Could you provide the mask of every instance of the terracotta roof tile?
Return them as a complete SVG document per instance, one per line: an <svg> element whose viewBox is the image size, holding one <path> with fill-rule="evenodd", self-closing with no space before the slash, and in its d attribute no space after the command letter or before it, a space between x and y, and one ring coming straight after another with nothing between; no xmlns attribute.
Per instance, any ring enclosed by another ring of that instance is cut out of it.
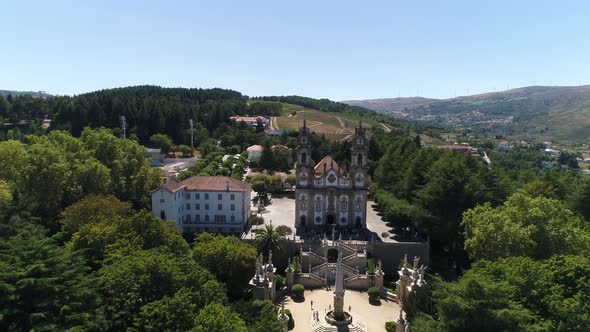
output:
<svg viewBox="0 0 590 332"><path fill-rule="evenodd" d="M186 190L215 191L226 191L226 184L229 179L229 191L250 191L251 189L250 185L246 182L232 178L221 176L195 176L186 179L181 182L182 186L185 186Z"/></svg>
<svg viewBox="0 0 590 332"><path fill-rule="evenodd" d="M320 176L324 174L324 166L326 170L327 171L333 169L337 171L335 172L344 172L344 169L340 167L336 161L330 156L329 155L325 157L322 160L316 164L314 168L314 172L316 176Z"/></svg>
<svg viewBox="0 0 590 332"><path fill-rule="evenodd" d="M174 192L181 188L182 186L182 184L174 180L172 180L162 185L162 189L163 189L170 192Z"/></svg>

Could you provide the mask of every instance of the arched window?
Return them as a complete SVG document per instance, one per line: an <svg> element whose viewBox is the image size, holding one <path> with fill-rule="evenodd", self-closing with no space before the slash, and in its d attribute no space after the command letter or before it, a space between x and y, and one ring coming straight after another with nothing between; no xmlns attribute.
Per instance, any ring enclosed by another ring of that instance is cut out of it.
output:
<svg viewBox="0 0 590 332"><path fill-rule="evenodd" d="M307 162L307 156L305 152L304 151L301 155L301 162L304 166Z"/></svg>
<svg viewBox="0 0 590 332"><path fill-rule="evenodd" d="M344 217L342 217L340 221L341 225L342 223L343 225L347 223L347 219Z"/></svg>
<svg viewBox="0 0 590 332"><path fill-rule="evenodd" d="M341 209L342 212L346 212L348 207L347 206L347 200L344 198L341 199L341 205L340 203Z"/></svg>
<svg viewBox="0 0 590 332"><path fill-rule="evenodd" d="M358 166L362 166L363 164L363 158L362 153L358 153L357 158L357 164Z"/></svg>

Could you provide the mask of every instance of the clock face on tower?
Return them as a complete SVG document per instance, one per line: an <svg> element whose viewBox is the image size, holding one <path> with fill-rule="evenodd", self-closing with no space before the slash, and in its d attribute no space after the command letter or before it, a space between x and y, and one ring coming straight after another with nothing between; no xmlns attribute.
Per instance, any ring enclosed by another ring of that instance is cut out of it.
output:
<svg viewBox="0 0 590 332"><path fill-rule="evenodd" d="M364 142L363 138L359 137L357 140L357 144L363 144L363 140Z"/></svg>
<svg viewBox="0 0 590 332"><path fill-rule="evenodd" d="M301 142L302 144L306 144L307 143L307 139L305 136L301 138Z"/></svg>

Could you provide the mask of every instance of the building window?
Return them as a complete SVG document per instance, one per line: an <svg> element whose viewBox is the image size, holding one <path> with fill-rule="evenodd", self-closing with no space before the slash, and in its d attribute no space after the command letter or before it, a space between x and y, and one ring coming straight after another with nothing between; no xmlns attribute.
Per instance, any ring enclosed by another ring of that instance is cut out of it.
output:
<svg viewBox="0 0 590 332"><path fill-rule="evenodd" d="M209 203L205 204L205 210L209 210L209 204L207 204Z"/></svg>
<svg viewBox="0 0 590 332"><path fill-rule="evenodd" d="M356 205L356 211L361 211L362 209L362 205L360 197L358 200L357 198Z"/></svg>
<svg viewBox="0 0 590 332"><path fill-rule="evenodd" d="M230 217L230 222L233 223L235 222L235 217L236 216L232 215Z"/></svg>
<svg viewBox="0 0 590 332"><path fill-rule="evenodd" d="M236 205L232 204L230 206L231 211L235 211L235 206Z"/></svg>
<svg viewBox="0 0 590 332"><path fill-rule="evenodd" d="M317 224L321 224L322 220L323 219L319 216L318 215L315 219L315 223Z"/></svg>
<svg viewBox="0 0 590 332"><path fill-rule="evenodd" d="M196 203L195 208L196 206L196 210L200 210L200 203Z"/></svg>
<svg viewBox="0 0 590 332"><path fill-rule="evenodd" d="M218 200L222 200L222 195L220 192L218 195Z"/></svg>
<svg viewBox="0 0 590 332"><path fill-rule="evenodd" d="M209 215L205 215L205 222L209 222Z"/></svg>
<svg viewBox="0 0 590 332"><path fill-rule="evenodd" d="M190 214L186 216L186 222L190 224L191 222L192 224L192 217Z"/></svg>
<svg viewBox="0 0 590 332"><path fill-rule="evenodd" d="M341 202L341 211L343 212L347 211L347 201L346 199L342 199Z"/></svg>
<svg viewBox="0 0 590 332"><path fill-rule="evenodd" d="M300 200L300 208L303 210L307 209L306 208L306 197L305 195L301 195Z"/></svg>
<svg viewBox="0 0 590 332"><path fill-rule="evenodd" d="M215 222L216 223L220 223L225 224L226 222L226 216L224 215L216 215L214 216Z"/></svg>
<svg viewBox="0 0 590 332"><path fill-rule="evenodd" d="M196 214L198 215L195 215L195 222L198 223L200 222L200 215Z"/></svg>
<svg viewBox="0 0 590 332"><path fill-rule="evenodd" d="M230 194L230 200L235 200L235 194Z"/></svg>
<svg viewBox="0 0 590 332"><path fill-rule="evenodd" d="M196 200L200 199L200 193L195 193L195 199L198 199Z"/></svg>
<svg viewBox="0 0 590 332"><path fill-rule="evenodd" d="M340 221L341 224L346 224L347 223L347 219L344 217L342 217Z"/></svg>
<svg viewBox="0 0 590 332"><path fill-rule="evenodd" d="M160 203L165 203L165 199L161 198L160 201Z"/></svg>
<svg viewBox="0 0 590 332"><path fill-rule="evenodd" d="M190 203L186 203L186 209L189 210L191 209Z"/></svg>
<svg viewBox="0 0 590 332"><path fill-rule="evenodd" d="M222 204L218 204L218 210L222 210Z"/></svg>
<svg viewBox="0 0 590 332"><path fill-rule="evenodd" d="M316 198L316 211L321 211L321 198L317 197L319 198Z"/></svg>
<svg viewBox="0 0 590 332"><path fill-rule="evenodd" d="M166 215L164 210L161 210L160 213L160 218L164 220L166 220Z"/></svg>
<svg viewBox="0 0 590 332"><path fill-rule="evenodd" d="M187 200L190 199L190 193L186 193L185 196L185 197Z"/></svg>
<svg viewBox="0 0 590 332"><path fill-rule="evenodd" d="M209 198L209 194L207 193L205 193L205 200L208 200Z"/></svg>

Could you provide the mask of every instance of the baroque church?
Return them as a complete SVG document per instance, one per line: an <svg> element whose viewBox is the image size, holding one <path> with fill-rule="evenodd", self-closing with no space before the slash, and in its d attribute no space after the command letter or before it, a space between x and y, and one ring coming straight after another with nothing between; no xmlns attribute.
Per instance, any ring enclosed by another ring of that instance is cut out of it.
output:
<svg viewBox="0 0 590 332"><path fill-rule="evenodd" d="M336 226L340 228L359 229L366 227L366 213L368 186L368 142L365 131L360 122L355 131L351 149L350 169L344 169L330 156L326 156L320 161L316 163L311 159L312 146L311 139L311 133L304 120L298 137L296 174L297 178L295 194L297 199L296 210L296 226L297 230L324 229Z"/></svg>

